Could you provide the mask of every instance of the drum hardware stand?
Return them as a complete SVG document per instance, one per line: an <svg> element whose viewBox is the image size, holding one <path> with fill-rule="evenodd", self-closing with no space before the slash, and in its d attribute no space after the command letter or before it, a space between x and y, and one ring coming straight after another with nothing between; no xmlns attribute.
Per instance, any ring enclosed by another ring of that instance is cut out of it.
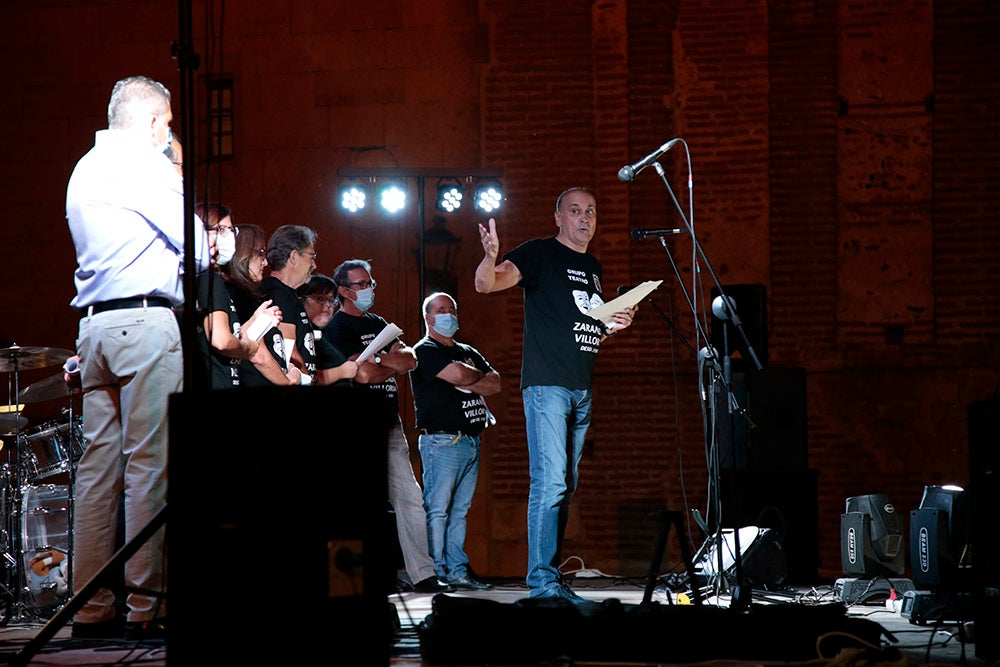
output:
<svg viewBox="0 0 1000 667"><path fill-rule="evenodd" d="M165 503L144 528L114 554L110 560L76 593L68 601L14 657L10 663L11 667L22 667L29 664L38 651L52 638L99 589L114 584L113 577L116 570L132 557L166 522L168 508ZM126 589L133 592L139 592L152 596L166 598L166 593L157 591L142 590L127 586Z"/></svg>
<svg viewBox="0 0 1000 667"><path fill-rule="evenodd" d="M5 582L0 584L0 602L9 604L0 618L0 625L5 625L11 621L32 621L38 619L27 612L29 605L26 599L31 594L24 562L24 547L21 529L25 518L22 511L23 493L29 479L27 441L21 434L20 410L17 410L14 434L16 443L12 449L10 469L11 473L12 507L8 515L7 526L11 549L2 555L7 571ZM20 407L19 373L21 368L41 367L57 359L64 360L70 356L70 352L46 348L23 348L15 344L0 353L0 361L8 361L13 377L15 406ZM72 533L72 523L67 526L67 534ZM67 571L72 572L71 561ZM27 363L21 363L22 356ZM71 434L73 425L71 420L70 424ZM69 455L72 464L72 451Z"/></svg>
<svg viewBox="0 0 1000 667"><path fill-rule="evenodd" d="M11 475L11 500L12 508L8 516L8 537L11 547L10 552L4 552L4 560L9 564L3 595L4 600L10 599L10 604L3 617L5 625L12 620L25 620L25 604L23 598L27 588L25 574L23 570L23 546L21 542L21 524L23 519L21 510L22 494L23 458L21 450L26 444L21 436L20 410L17 409L14 432L15 444L12 451ZM15 350L10 356L13 373L15 407L19 407L19 381L20 355L15 351L20 349L16 344L10 349Z"/></svg>

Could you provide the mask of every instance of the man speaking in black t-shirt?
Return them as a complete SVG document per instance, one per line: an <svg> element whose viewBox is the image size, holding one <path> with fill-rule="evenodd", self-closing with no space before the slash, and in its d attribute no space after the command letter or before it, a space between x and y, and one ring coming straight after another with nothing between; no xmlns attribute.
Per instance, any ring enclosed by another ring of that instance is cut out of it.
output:
<svg viewBox="0 0 1000 667"><path fill-rule="evenodd" d="M528 444L530 485L527 516L528 568L526 580L532 598L561 598L577 603L585 601L563 582L558 569L561 545L569 513L570 502L578 484L578 467L591 414L593 369L599 345L612 327L617 330L630 326L636 307L616 313L607 328L586 313L604 302L601 295L602 265L587 249L597 227L596 200L588 189L574 186L557 197L554 217L558 232L554 237L529 240L507 253L498 266L499 242L494 218L479 227L485 257L476 269L475 286L478 293L490 293L518 286L524 290L524 332L521 381Z"/></svg>

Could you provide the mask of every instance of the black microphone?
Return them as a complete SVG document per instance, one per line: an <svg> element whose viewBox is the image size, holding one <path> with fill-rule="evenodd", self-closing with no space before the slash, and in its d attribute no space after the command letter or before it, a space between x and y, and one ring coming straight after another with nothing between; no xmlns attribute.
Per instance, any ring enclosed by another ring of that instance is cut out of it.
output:
<svg viewBox="0 0 1000 667"><path fill-rule="evenodd" d="M617 287L617 292L618 296L623 295L632 289L632 287L627 285L621 285Z"/></svg>
<svg viewBox="0 0 1000 667"><path fill-rule="evenodd" d="M655 162L662 155L668 151L677 143L682 140L679 138L674 138L662 145L654 151L640 160L632 164L624 166L619 170L618 175L619 180L623 182L629 182L633 180L638 173Z"/></svg>
<svg viewBox="0 0 1000 667"><path fill-rule="evenodd" d="M683 233L685 230L681 228L651 229L643 228L633 228L630 233L632 239L636 240L640 240L651 237L661 237Z"/></svg>

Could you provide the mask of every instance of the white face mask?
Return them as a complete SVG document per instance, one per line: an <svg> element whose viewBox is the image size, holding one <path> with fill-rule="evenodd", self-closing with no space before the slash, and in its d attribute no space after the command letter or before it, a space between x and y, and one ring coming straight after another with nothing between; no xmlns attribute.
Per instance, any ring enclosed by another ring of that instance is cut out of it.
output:
<svg viewBox="0 0 1000 667"><path fill-rule="evenodd" d="M443 336L451 338L459 328L457 317L449 313L436 314L432 327L436 332Z"/></svg>
<svg viewBox="0 0 1000 667"><path fill-rule="evenodd" d="M215 239L217 248L217 256L216 260L217 264L222 265L228 264L235 255L236 245L236 238L234 233L231 231L225 235L216 233Z"/></svg>
<svg viewBox="0 0 1000 667"><path fill-rule="evenodd" d="M374 303L374 289L369 287L355 292L356 297L353 301L356 307L360 310L364 312L368 311Z"/></svg>
<svg viewBox="0 0 1000 667"><path fill-rule="evenodd" d="M164 144L157 145L155 146L156 150L163 153L169 158L172 157L168 154L168 150L173 139L172 131L168 129L166 135Z"/></svg>

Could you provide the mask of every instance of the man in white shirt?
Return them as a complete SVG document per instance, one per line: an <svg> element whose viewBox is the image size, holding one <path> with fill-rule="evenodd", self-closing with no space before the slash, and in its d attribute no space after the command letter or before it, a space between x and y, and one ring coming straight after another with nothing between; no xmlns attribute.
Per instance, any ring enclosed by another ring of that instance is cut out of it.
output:
<svg viewBox="0 0 1000 667"><path fill-rule="evenodd" d="M163 85L145 76L130 76L115 83L108 108L108 129L96 132L94 147L78 161L67 186L66 212L78 264L75 274L76 295L70 304L82 312L76 349L80 358L85 438L89 443L78 464L75 481L73 582L77 591L110 561L115 551L120 498L124 498L125 542L130 541L154 519L167 500L168 396L182 389L183 365L180 329L173 308L183 303L185 234L182 179L165 152L171 140L171 94ZM115 592L105 586L89 598L74 616L73 637L161 638L165 633L164 596L127 592L127 618L116 617ZM147 591L166 592L164 532L161 528L125 563L125 586ZM208 269L209 253L203 223L196 219L193 227L196 271Z"/></svg>

